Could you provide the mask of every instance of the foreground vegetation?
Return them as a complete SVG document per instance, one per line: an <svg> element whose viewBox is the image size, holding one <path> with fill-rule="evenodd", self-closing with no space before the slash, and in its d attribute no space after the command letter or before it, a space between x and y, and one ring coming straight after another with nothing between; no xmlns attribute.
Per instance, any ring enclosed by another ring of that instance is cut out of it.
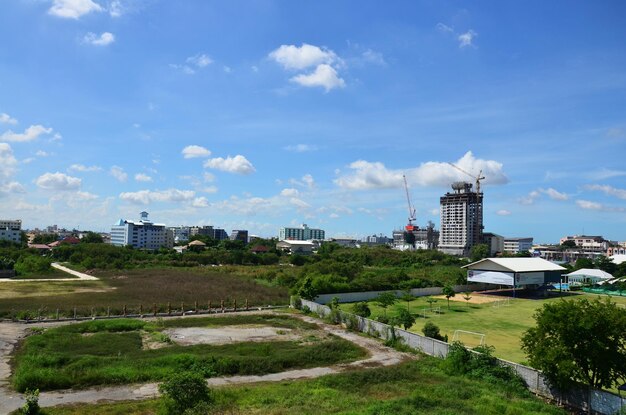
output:
<svg viewBox="0 0 626 415"><path fill-rule="evenodd" d="M260 315L243 315L230 317L179 319L153 323L132 319L100 320L47 329L26 338L14 357L13 385L18 390L35 389L46 390L166 380L172 374L185 371L198 373L204 377L232 375L258 375L279 372L289 369L315 367L356 360L366 355L365 351L350 342L334 336L320 336L315 334L318 327L286 316ZM219 327L237 324L259 324L267 326L305 330L306 338L301 341L284 341L246 342L221 345L209 345L203 344L184 346L176 345L161 331L165 328L180 327ZM146 338L165 347L153 349L143 347Z"/></svg>
<svg viewBox="0 0 626 415"><path fill-rule="evenodd" d="M542 414L565 415L564 411L544 403L522 388L508 386L502 383L492 383L462 375L451 375L447 373L438 359L422 356L419 360L395 366L326 376L317 379L219 388L213 390L214 403L208 410L208 414L267 414L271 415L308 414L349 414L353 415L380 414L398 415L419 414L508 414L513 415ZM159 399L139 402L128 402L112 404L78 405L68 407L46 408L44 413L51 415L119 415L124 414L143 415L156 414L160 409Z"/></svg>

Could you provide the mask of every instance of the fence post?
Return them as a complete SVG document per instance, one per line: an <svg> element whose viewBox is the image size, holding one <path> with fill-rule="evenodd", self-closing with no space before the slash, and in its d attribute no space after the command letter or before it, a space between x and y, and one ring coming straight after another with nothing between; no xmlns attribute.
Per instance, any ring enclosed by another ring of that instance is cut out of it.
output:
<svg viewBox="0 0 626 415"><path fill-rule="evenodd" d="M169 301L167 304L167 313L169 317L171 314L171 304Z"/></svg>
<svg viewBox="0 0 626 415"><path fill-rule="evenodd" d="M110 306L108 306L107 309L107 317L110 317Z"/></svg>
<svg viewBox="0 0 626 415"><path fill-rule="evenodd" d="M78 319L77 318L77 313L76 308L75 306L73 310L74 312L74 320Z"/></svg>
<svg viewBox="0 0 626 415"><path fill-rule="evenodd" d="M157 307L156 303L153 303L153 314L155 318L157 315Z"/></svg>
<svg viewBox="0 0 626 415"><path fill-rule="evenodd" d="M127 307L125 304L123 307L123 316L126 317L127 313Z"/></svg>
<svg viewBox="0 0 626 415"><path fill-rule="evenodd" d="M223 313L225 312L224 305L224 300L221 300L220 304L221 308L221 312Z"/></svg>
<svg viewBox="0 0 626 415"><path fill-rule="evenodd" d="M196 300L194 303L194 311L197 315L198 309L198 303Z"/></svg>
<svg viewBox="0 0 626 415"><path fill-rule="evenodd" d="M57 307L56 312L56 319L58 322L59 318L59 310Z"/></svg>
<svg viewBox="0 0 626 415"><path fill-rule="evenodd" d="M209 300L208 303L208 312L210 315L211 311L211 300Z"/></svg>
<svg viewBox="0 0 626 415"><path fill-rule="evenodd" d="M236 299L232 300L234 301L234 312L238 311L237 310L237 303Z"/></svg>
<svg viewBox="0 0 626 415"><path fill-rule="evenodd" d="M143 318L143 306L144 305L140 304L140 317Z"/></svg>
<svg viewBox="0 0 626 415"><path fill-rule="evenodd" d="M245 310L248 311L249 309L248 299L246 297L245 304Z"/></svg>
<svg viewBox="0 0 626 415"><path fill-rule="evenodd" d="M181 315L184 316L185 316L185 313L184 302L181 302Z"/></svg>

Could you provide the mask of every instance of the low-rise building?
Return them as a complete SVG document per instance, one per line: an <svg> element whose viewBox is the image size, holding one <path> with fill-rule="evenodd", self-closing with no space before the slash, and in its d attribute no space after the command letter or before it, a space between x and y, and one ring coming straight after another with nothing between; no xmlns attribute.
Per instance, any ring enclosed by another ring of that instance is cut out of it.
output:
<svg viewBox="0 0 626 415"><path fill-rule="evenodd" d="M604 253L608 250L610 243L601 236L595 236L578 235L574 236L567 236L560 239L560 245L567 241L574 241L576 247L584 251L591 252L600 252Z"/></svg>
<svg viewBox="0 0 626 415"><path fill-rule="evenodd" d="M321 229L309 228L307 224L302 224L300 228L290 227L284 227L280 228L279 233L279 240L299 240L303 241L310 240L325 240L325 231Z"/></svg>
<svg viewBox="0 0 626 415"><path fill-rule="evenodd" d="M315 247L314 243L309 241L291 240L285 240L277 243L276 248L290 254L294 254L307 255L312 254Z"/></svg>
<svg viewBox="0 0 626 415"><path fill-rule="evenodd" d="M499 253L504 252L504 237L500 235L493 233L489 232L485 232L483 235L483 243L489 247L489 256L495 256Z"/></svg>
<svg viewBox="0 0 626 415"><path fill-rule="evenodd" d="M393 243L393 239L388 237L381 234L377 235L374 235L363 237L359 243L363 246L388 245Z"/></svg>
<svg viewBox="0 0 626 415"><path fill-rule="evenodd" d="M503 251L510 254L517 254L521 252L529 252L533 245L533 237L508 237L504 238L503 245Z"/></svg>
<svg viewBox="0 0 626 415"><path fill-rule="evenodd" d="M5 240L17 243L21 243L21 230L22 220L9 220L5 219L0 221L0 240Z"/></svg>

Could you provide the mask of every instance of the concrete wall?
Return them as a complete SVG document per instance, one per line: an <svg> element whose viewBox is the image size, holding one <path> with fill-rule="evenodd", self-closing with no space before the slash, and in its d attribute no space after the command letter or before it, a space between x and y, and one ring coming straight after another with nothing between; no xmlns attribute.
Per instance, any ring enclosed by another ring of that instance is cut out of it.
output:
<svg viewBox="0 0 626 415"><path fill-rule="evenodd" d="M617 395L605 391L597 390L590 391L583 386L571 390L565 393L550 387L542 372L527 366L504 360L498 359L499 364L512 367L524 381L530 391L538 395L584 411L591 409L590 413L606 415L618 414L622 406L626 406L626 398L621 398ZM410 332L395 327L395 334L397 338L402 338L405 344L428 355L440 358L446 358L450 344ZM342 321L349 319L355 319L358 323L358 327L360 331L381 339L388 339L394 329L389 325L341 311ZM322 318L328 315L331 311L329 307L312 301L302 300L302 306L307 306L313 312L317 314ZM343 294L334 294L331 296L339 296ZM351 295L356 293L345 293Z"/></svg>
<svg viewBox="0 0 626 415"><path fill-rule="evenodd" d="M364 292L353 292L345 293L323 294L316 297L315 302L322 304L326 304L330 302L333 297L338 297L340 303L348 303L375 299L378 295L388 291L368 291ZM411 289L411 294L416 297L435 295L442 295L442 287L429 287L427 288ZM479 284L459 285L453 287L455 292L482 291L489 289L489 285L478 283ZM401 297L405 292L399 290L394 291L397 297Z"/></svg>

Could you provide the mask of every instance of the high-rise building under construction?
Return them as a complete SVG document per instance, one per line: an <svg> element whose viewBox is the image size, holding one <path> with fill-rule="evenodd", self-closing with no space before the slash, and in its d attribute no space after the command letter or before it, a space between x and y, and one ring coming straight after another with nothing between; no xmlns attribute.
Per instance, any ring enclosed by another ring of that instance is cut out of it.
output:
<svg viewBox="0 0 626 415"><path fill-rule="evenodd" d="M440 218L441 222L440 231L440 237L438 249L446 254L468 256L472 247L482 242L483 222L483 196L482 192L476 192L472 191L472 184L465 182L456 182L452 184L453 193L448 192L440 198Z"/></svg>

